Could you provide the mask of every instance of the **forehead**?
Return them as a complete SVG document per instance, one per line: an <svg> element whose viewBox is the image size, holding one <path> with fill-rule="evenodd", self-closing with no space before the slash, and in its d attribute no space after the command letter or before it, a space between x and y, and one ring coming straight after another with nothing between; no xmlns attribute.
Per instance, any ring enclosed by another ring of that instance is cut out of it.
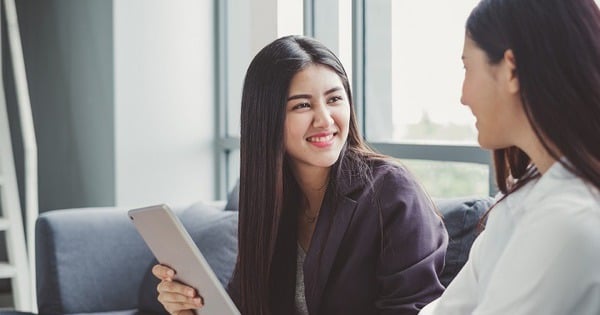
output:
<svg viewBox="0 0 600 315"><path fill-rule="evenodd" d="M473 40L467 35L465 35L464 40L463 53L469 52L477 48L477 46ZM465 57L464 55L463 57Z"/></svg>
<svg viewBox="0 0 600 315"><path fill-rule="evenodd" d="M328 90L337 86L343 86L342 81L338 74L329 67L317 64L311 64L294 75L291 81L289 90L291 95L294 92L314 90Z"/></svg>
<svg viewBox="0 0 600 315"><path fill-rule="evenodd" d="M486 55L484 51L476 44L476 42L467 35L465 35L463 51L463 58L467 59L470 58L485 57Z"/></svg>

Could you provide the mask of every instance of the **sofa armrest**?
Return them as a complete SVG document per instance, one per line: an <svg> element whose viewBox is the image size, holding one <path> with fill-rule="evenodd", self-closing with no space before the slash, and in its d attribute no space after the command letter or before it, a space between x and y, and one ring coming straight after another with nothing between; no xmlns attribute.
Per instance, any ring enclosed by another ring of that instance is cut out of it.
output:
<svg viewBox="0 0 600 315"><path fill-rule="evenodd" d="M138 289L143 278L145 269L153 256L128 218L126 209L108 208L86 208L80 209L58 210L44 213L37 219L35 232L36 244L36 263L38 306L39 314L62 314L99 312L134 309L137 307Z"/></svg>

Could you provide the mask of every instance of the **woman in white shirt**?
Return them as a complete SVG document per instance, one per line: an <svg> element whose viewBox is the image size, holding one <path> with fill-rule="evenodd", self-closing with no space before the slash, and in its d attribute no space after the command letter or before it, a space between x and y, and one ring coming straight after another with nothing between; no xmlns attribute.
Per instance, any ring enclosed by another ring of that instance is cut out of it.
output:
<svg viewBox="0 0 600 315"><path fill-rule="evenodd" d="M600 11L594 0L482 0L467 19L463 57L465 72L461 102L470 108L477 120L478 140L481 146L494 151L496 178L502 197L490 211L485 229L472 246L468 262L439 299L426 306L419 314L453 314L504 315L537 314L600 314Z"/></svg>

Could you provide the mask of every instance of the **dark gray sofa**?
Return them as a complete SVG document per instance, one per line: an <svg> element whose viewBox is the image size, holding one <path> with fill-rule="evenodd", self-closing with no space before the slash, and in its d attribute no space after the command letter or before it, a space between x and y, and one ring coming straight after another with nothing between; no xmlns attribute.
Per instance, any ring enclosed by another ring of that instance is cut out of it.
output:
<svg viewBox="0 0 600 315"><path fill-rule="evenodd" d="M109 208L87 208L54 211L43 213L36 223L36 259L38 307L40 315L67 314L112 314L116 315L164 313L156 298L156 281L148 271L155 261L126 214L127 209ZM237 243L237 211L226 211L199 203L188 207L180 207L175 210L223 284L227 283L235 262ZM449 247L442 281L447 284L464 264L470 247L477 233L479 219L492 202L491 198L455 198L434 200L444 218L450 237ZM228 208L236 207L236 202L228 202Z"/></svg>

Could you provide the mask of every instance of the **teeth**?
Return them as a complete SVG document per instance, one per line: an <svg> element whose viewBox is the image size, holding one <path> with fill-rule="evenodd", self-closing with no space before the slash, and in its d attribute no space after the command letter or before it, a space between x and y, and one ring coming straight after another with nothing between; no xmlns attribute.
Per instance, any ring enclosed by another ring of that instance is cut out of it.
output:
<svg viewBox="0 0 600 315"><path fill-rule="evenodd" d="M307 140L310 142L326 142L330 141L333 137L333 134L330 134L330 135L323 137L309 137Z"/></svg>

